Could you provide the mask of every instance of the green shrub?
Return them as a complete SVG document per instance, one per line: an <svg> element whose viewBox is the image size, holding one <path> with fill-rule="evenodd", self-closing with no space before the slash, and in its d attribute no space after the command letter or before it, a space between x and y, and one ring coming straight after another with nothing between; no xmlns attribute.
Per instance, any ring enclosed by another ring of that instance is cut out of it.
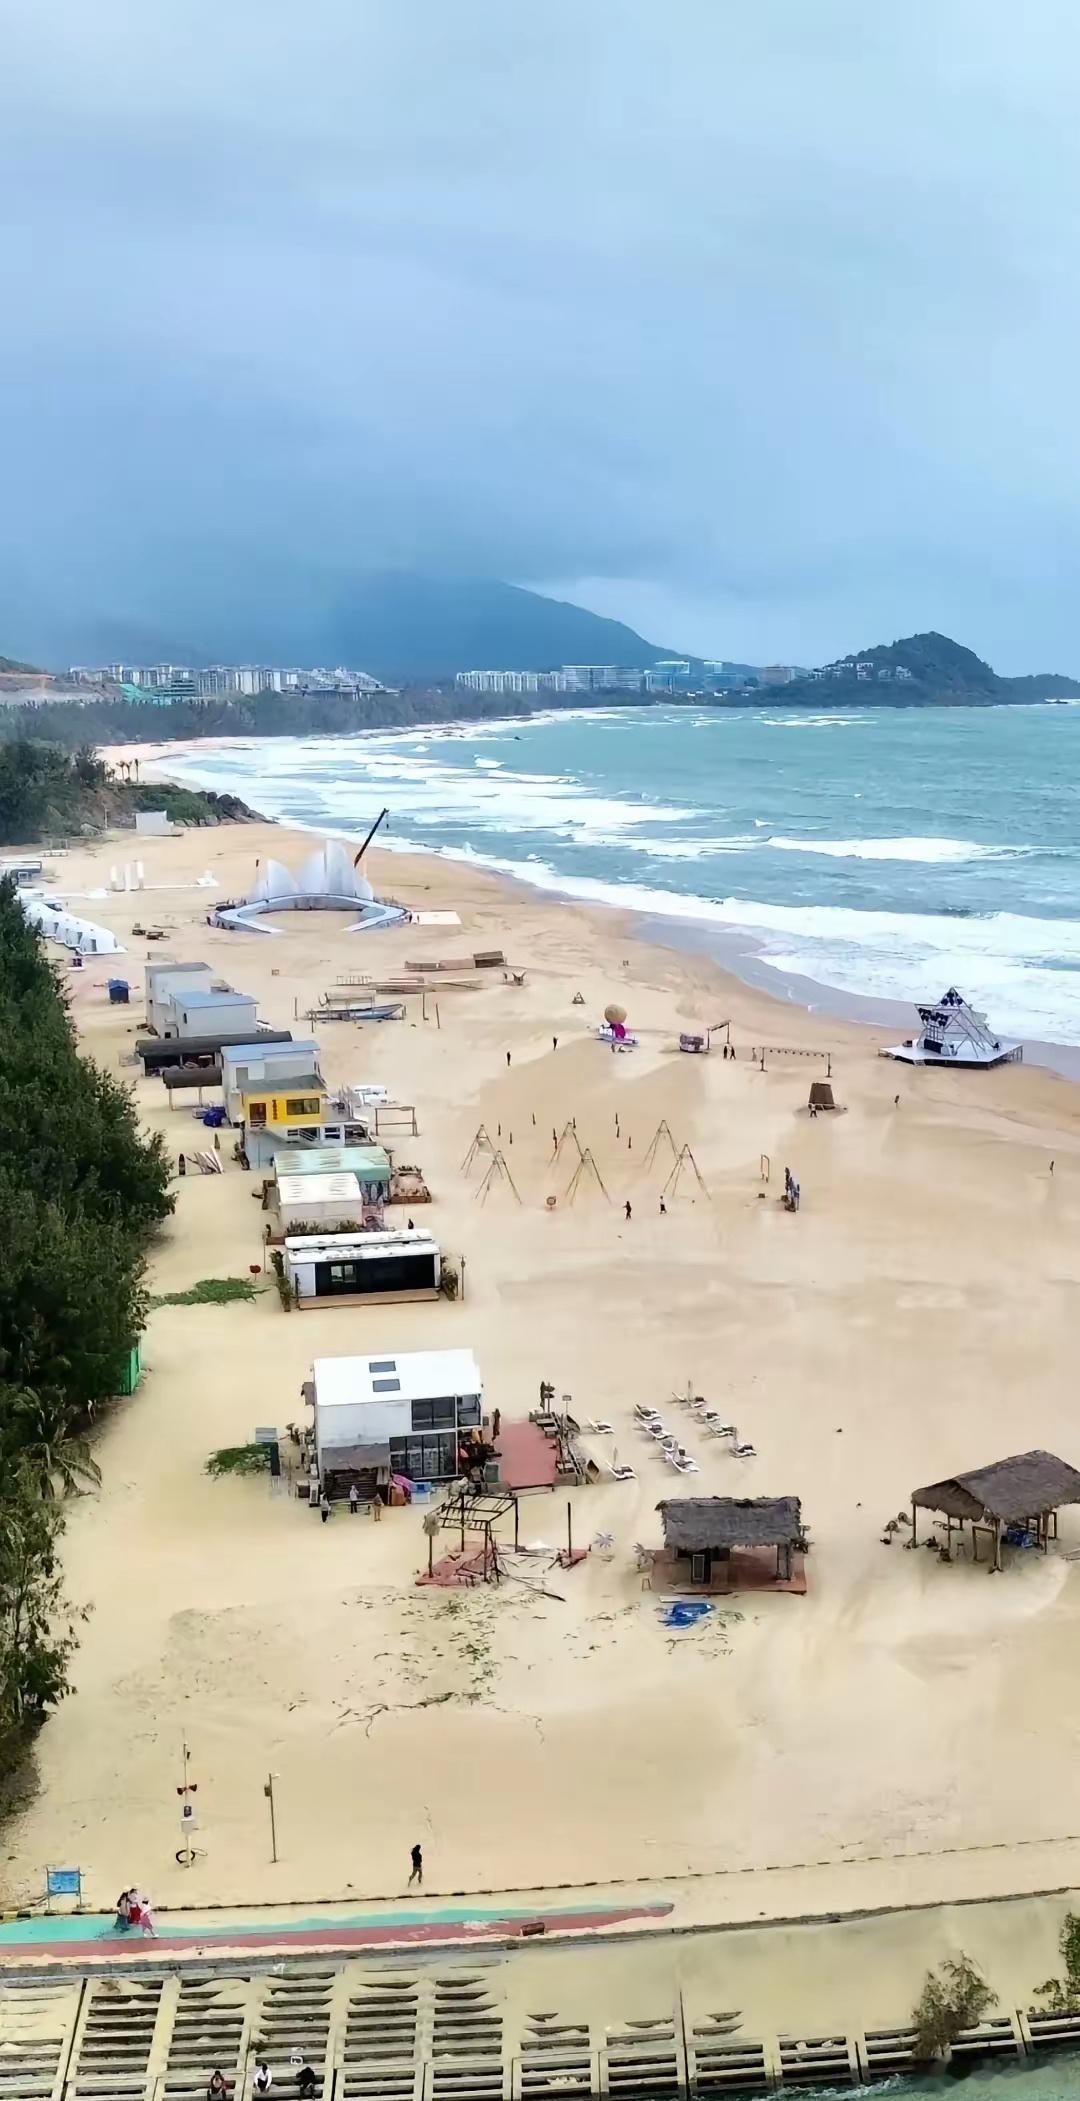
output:
<svg viewBox="0 0 1080 2101"><path fill-rule="evenodd" d="M913 2012L912 2021L916 2031L916 2055L921 2060L944 2057L960 2032L976 2025L996 2002L996 1997L970 1959L963 1953L957 1957L946 1959L937 1970L927 1972L922 1992Z"/></svg>

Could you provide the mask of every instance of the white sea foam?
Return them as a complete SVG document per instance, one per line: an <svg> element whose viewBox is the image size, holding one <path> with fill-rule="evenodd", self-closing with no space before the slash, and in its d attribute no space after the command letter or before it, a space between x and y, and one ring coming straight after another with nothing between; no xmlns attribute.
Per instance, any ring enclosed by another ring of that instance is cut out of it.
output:
<svg viewBox="0 0 1080 2101"><path fill-rule="evenodd" d="M981 844L973 841L928 837L861 838L842 840L816 840L792 838L773 835L767 843L775 850L823 855L830 858L918 863L957 863L1025 856L1037 849Z"/></svg>
<svg viewBox="0 0 1080 2101"><path fill-rule="evenodd" d="M757 867L768 868L768 848L850 862L852 886L858 861L954 865L1035 855L1039 848L992 846L948 835L839 839L769 835L771 820L741 818L754 832L687 837L683 826L720 821L727 788L713 786L711 808L699 809L617 794L594 795L587 781L568 774L526 772L509 765L476 767L473 750L454 751L455 742L478 735L474 725L466 731L392 732L346 740L303 740L187 751L168 765L182 779L236 791L268 813L317 830L360 836L381 800L391 805L394 836L381 842L399 851L430 850L521 878L543 891L750 936L765 963L850 993L905 1002L935 996L955 981L1003 1032L1080 1043L1080 921L1001 912L971 917L774 902L748 896L687 895L672 888L562 872L563 842L596 850L600 867L607 848L674 863L750 852ZM731 888L757 888L732 867ZM689 878L703 891L712 879L705 869ZM797 873L805 895L810 869Z"/></svg>

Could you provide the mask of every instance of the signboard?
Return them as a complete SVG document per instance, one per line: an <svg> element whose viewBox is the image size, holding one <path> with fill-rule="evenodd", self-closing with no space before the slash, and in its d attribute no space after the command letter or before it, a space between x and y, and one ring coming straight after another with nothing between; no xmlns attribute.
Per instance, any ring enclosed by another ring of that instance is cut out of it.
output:
<svg viewBox="0 0 1080 2101"><path fill-rule="evenodd" d="M49 1867L46 1871L46 1894L48 1899L54 1896L73 1896L77 1899L81 1899L81 1868L57 1868Z"/></svg>

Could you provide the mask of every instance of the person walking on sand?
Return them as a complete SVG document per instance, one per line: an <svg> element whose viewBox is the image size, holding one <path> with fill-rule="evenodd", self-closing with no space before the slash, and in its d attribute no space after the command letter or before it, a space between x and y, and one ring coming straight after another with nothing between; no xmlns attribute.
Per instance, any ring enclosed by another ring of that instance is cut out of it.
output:
<svg viewBox="0 0 1080 2101"><path fill-rule="evenodd" d="M411 1870L407 1887L411 1887L415 1880L417 1886L422 1886L423 1880L423 1861L421 1844L417 1843L411 1847Z"/></svg>
<svg viewBox="0 0 1080 2101"><path fill-rule="evenodd" d="M632 1218L632 1207L629 1198L625 1203L625 1218L626 1222L630 1222Z"/></svg>
<svg viewBox="0 0 1080 2101"><path fill-rule="evenodd" d="M491 1427L492 1436L493 1440L499 1437L501 1425L501 1409L497 1406L493 1411Z"/></svg>
<svg viewBox="0 0 1080 2101"><path fill-rule="evenodd" d="M662 1194L659 1199L659 1212L661 1216L667 1216L667 1209L665 1199Z"/></svg>
<svg viewBox="0 0 1080 2101"><path fill-rule="evenodd" d="M359 1492L357 1483L354 1481L350 1488L349 1495L349 1502L350 1514L354 1516L357 1514L359 1505Z"/></svg>
<svg viewBox="0 0 1080 2101"><path fill-rule="evenodd" d="M557 1051L558 1045L558 1039L557 1035L553 1035L552 1041L553 1051Z"/></svg>
<svg viewBox="0 0 1080 2101"><path fill-rule="evenodd" d="M509 1069L511 1065L511 1052L508 1048L505 1054L507 1068Z"/></svg>
<svg viewBox="0 0 1080 2101"><path fill-rule="evenodd" d="M322 1523L326 1523L330 1517L331 1513L331 1505L324 1487L320 1496L319 1505Z"/></svg>

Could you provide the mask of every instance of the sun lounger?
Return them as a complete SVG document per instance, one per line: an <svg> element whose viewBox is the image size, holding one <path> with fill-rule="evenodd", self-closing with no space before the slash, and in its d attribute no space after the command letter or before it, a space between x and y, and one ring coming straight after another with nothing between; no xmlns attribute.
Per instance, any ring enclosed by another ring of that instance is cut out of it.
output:
<svg viewBox="0 0 1080 2101"><path fill-rule="evenodd" d="M677 1472L684 1473L696 1472L700 1470L695 1460L687 1453L671 1455L671 1463Z"/></svg>
<svg viewBox="0 0 1080 2101"><path fill-rule="evenodd" d="M734 1455L741 1458L746 1458L757 1456L756 1449L751 1443L735 1443L733 1446Z"/></svg>
<svg viewBox="0 0 1080 2101"><path fill-rule="evenodd" d="M607 1471L613 1480L620 1482L625 1482L637 1479L636 1471L632 1466L621 1464L617 1465L608 1463Z"/></svg>
<svg viewBox="0 0 1080 2101"><path fill-rule="evenodd" d="M586 1430L594 1434L614 1434L613 1426L611 1422L605 1419L601 1419L586 1422Z"/></svg>
<svg viewBox="0 0 1080 2101"><path fill-rule="evenodd" d="M659 1442L665 1441L669 1435L661 1422L658 1420L654 1422L650 1422L645 1425L648 1434Z"/></svg>

